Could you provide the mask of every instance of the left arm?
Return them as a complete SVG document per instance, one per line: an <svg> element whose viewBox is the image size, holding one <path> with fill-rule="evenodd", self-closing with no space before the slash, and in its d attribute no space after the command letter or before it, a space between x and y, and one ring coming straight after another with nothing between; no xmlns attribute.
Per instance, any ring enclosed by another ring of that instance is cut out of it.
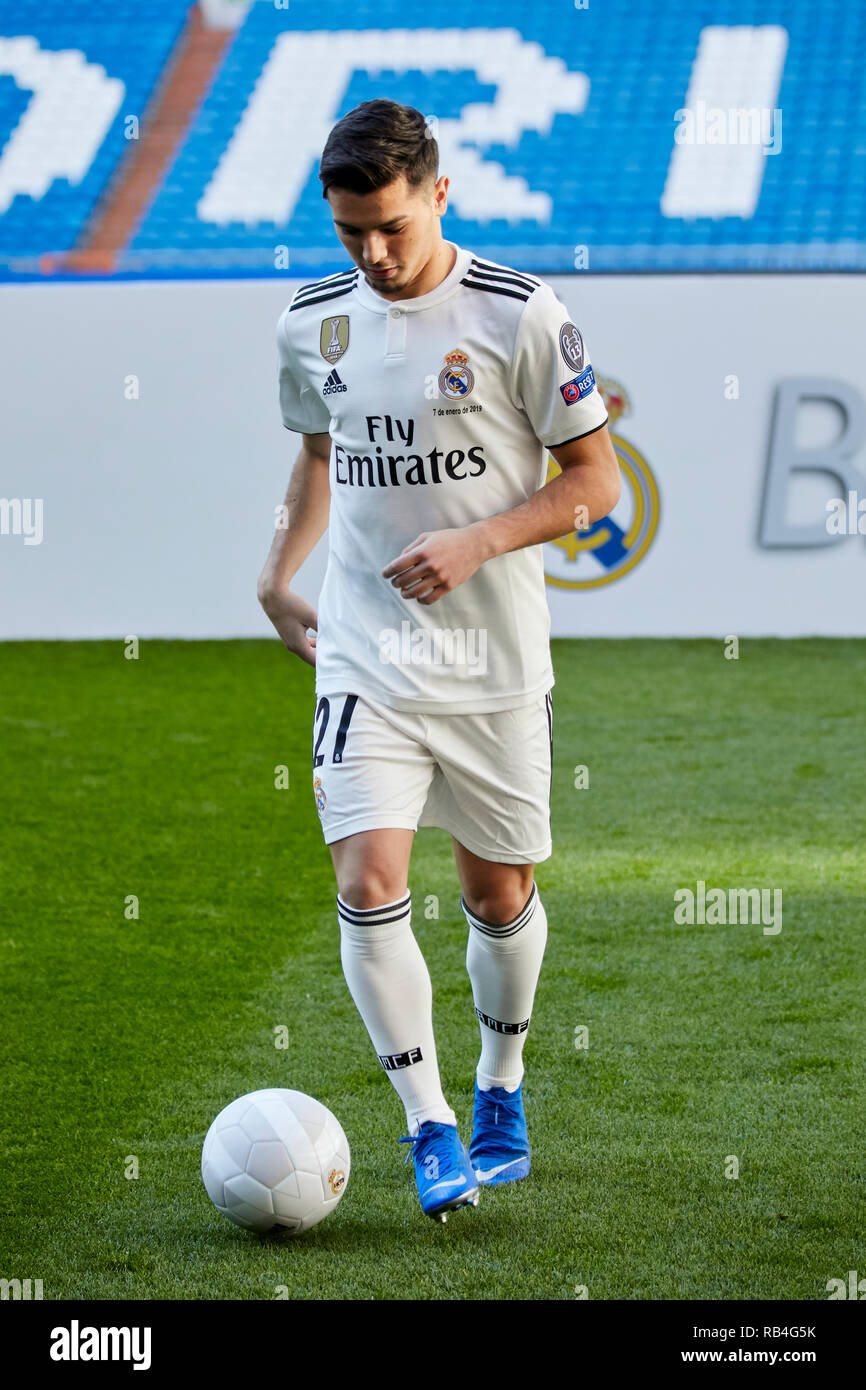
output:
<svg viewBox="0 0 866 1390"><path fill-rule="evenodd" d="M488 558L564 536L608 515L619 499L621 485L619 465L606 424L581 438L549 450L563 471L540 488L531 498L513 508L467 526L422 533L381 572L407 597L429 605L467 580Z"/></svg>

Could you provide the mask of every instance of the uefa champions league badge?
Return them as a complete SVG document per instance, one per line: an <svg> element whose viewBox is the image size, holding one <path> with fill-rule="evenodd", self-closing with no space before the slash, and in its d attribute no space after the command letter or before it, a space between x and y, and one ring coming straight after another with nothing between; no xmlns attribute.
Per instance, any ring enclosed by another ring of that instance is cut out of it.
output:
<svg viewBox="0 0 866 1390"><path fill-rule="evenodd" d="M326 807L326 797L320 777L316 776L313 782L313 787L316 804L319 815L323 814Z"/></svg>
<svg viewBox="0 0 866 1390"><path fill-rule="evenodd" d="M568 406L584 398L595 389L595 380L592 367L588 366L580 375L560 387L561 394Z"/></svg>

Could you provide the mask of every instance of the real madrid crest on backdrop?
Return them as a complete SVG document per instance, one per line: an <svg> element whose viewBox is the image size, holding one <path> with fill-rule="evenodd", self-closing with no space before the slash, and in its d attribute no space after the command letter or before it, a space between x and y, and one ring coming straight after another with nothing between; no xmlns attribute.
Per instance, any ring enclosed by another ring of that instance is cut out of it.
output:
<svg viewBox="0 0 866 1390"><path fill-rule="evenodd" d="M659 525L660 505L658 484L647 462L630 442L612 431L619 417L630 413L630 401L623 386L611 379L595 378L608 412L611 440L618 458L624 485L621 498L614 512L583 530L571 533L546 544L544 549L546 582L555 587L582 590L597 588L611 583L633 570L648 552ZM583 347L580 335L573 325L567 323L560 332L560 343L563 359L578 372L583 364ZM548 462L548 481L562 471L551 455ZM572 328L575 338L566 332Z"/></svg>

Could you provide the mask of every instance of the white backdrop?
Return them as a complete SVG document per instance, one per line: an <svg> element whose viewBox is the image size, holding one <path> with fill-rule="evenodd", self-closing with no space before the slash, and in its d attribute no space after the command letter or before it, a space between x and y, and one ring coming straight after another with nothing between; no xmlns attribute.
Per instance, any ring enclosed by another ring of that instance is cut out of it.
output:
<svg viewBox="0 0 866 1390"><path fill-rule="evenodd" d="M0 372L2 376L0 499L0 638L161 636L220 637L272 634L254 593L299 441L281 427L276 392L275 323L296 282L214 281L0 286ZM555 635L866 635L866 536L852 535L821 545L761 546L761 515L773 429L781 462L772 528L807 523L825 533L826 500L844 494L840 477L802 470L788 489L784 458L795 447L806 464L842 436L844 480L866 497L866 359L861 340L866 314L866 278L849 276L587 277L549 277L587 339L597 377L617 382L631 407L612 429L651 470L661 499L658 529L643 557L618 578L586 552L571 560L561 547L546 547L548 573L569 583L602 579L595 588L549 587ZM817 378L845 407L815 400L773 422L780 387ZM297 587L314 601L323 572L324 541L302 570ZM28 502L42 501L42 534L27 536ZM615 517L627 532L633 507L629 488ZM786 452L781 443L785 426L794 431Z"/></svg>

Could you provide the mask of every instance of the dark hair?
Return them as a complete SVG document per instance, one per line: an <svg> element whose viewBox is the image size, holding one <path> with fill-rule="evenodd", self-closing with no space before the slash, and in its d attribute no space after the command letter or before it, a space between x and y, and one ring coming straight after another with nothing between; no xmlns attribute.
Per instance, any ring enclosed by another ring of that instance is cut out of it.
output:
<svg viewBox="0 0 866 1390"><path fill-rule="evenodd" d="M438 146L422 113L416 109L387 99L375 99L361 103L341 119L330 132L320 162L318 176L323 185L323 197L327 197L329 187L336 186L361 195L380 189L404 174L410 186L417 187L431 178L435 181L438 171Z"/></svg>

